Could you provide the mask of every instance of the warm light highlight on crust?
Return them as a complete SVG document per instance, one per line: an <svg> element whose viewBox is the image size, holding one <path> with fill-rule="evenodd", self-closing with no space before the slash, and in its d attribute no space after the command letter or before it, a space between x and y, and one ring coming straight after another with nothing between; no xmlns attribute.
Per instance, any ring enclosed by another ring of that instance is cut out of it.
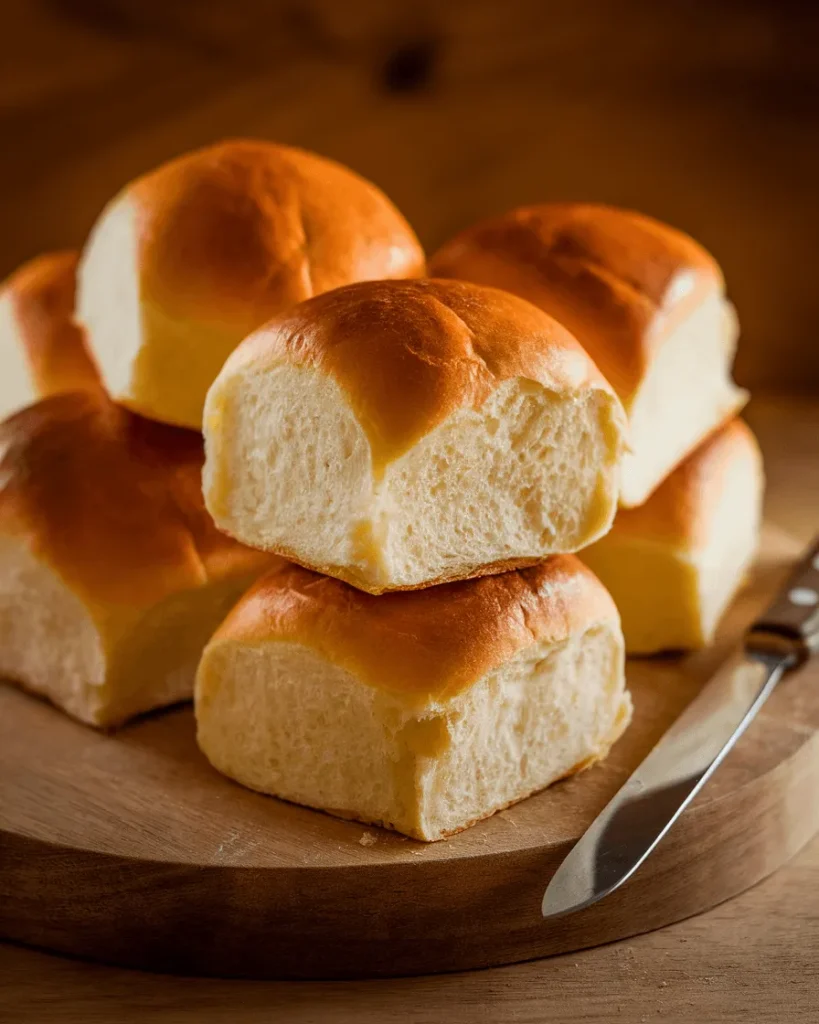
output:
<svg viewBox="0 0 819 1024"><path fill-rule="evenodd" d="M622 638L616 607L597 579L572 556L557 556L533 568L377 598L292 565L268 574L242 598L205 650L197 676L195 699L198 744L216 769L255 790L432 841L451 835L604 757L629 720L632 706L624 687Z"/></svg>
<svg viewBox="0 0 819 1024"><path fill-rule="evenodd" d="M200 430L204 395L229 354L246 335L270 318L323 291L361 280L414 277L424 272L424 254L410 226L381 190L342 165L302 150L258 140L231 140L178 157L131 183L109 203L93 228L80 268L79 313L108 390L116 400L147 417Z"/></svg>
<svg viewBox="0 0 819 1024"><path fill-rule="evenodd" d="M512 655L518 648L542 641L553 645L599 621L617 621L614 603L589 570L574 556L554 556L538 566L414 591L376 597L297 566L286 565L263 576L240 601L216 633L210 647L233 643L256 644L283 641L305 644L375 688L384 688L422 700L451 698Z"/></svg>
<svg viewBox="0 0 819 1024"><path fill-rule="evenodd" d="M197 434L138 418L99 395L70 394L45 400L8 419L0 428L0 530L24 540L37 557L55 567L71 587L91 604L130 606L153 603L181 589L204 584L212 573L261 569L270 557L251 550L219 532L204 508L201 496L202 439Z"/></svg>
<svg viewBox="0 0 819 1024"><path fill-rule="evenodd" d="M687 235L644 215L595 204L559 203L522 208L472 226L445 245L431 260L431 273L500 287L529 300L564 324L581 343L620 396L629 419L630 449L622 463L620 505L630 509L644 503L665 477L717 427L739 412L748 397L730 378L738 331L736 312L725 296L723 277L714 259Z"/></svg>
<svg viewBox="0 0 819 1024"><path fill-rule="evenodd" d="M388 462L397 459L459 408L478 408L502 382L518 378L530 380L556 393L579 394L590 388L611 396L611 388L568 330L530 304L500 290L451 281L424 280L420 281L366 282L321 295L259 329L236 350L224 367L220 380L249 367L267 368L284 363L318 370L333 378L343 390L370 443L376 473ZM220 383L218 379L209 398L210 415L218 418Z"/></svg>
<svg viewBox="0 0 819 1024"><path fill-rule="evenodd" d="M203 482L206 505L220 528L249 545L271 551L343 579L372 593L412 589L530 564L554 553L577 551L607 531L617 506L619 463L625 444L625 417L619 399L571 334L536 307L506 292L462 282L423 280L362 282L318 296L254 332L229 358L207 395L204 423L207 457Z"/></svg>
<svg viewBox="0 0 819 1024"><path fill-rule="evenodd" d="M30 406L0 424L0 676L50 701L81 721L98 726L116 726L137 714L191 698L195 670L204 645L240 594L277 558L246 548L218 532L204 508L201 492L202 440L200 435L144 420L113 404L100 392L57 395Z"/></svg>
<svg viewBox="0 0 819 1024"><path fill-rule="evenodd" d="M100 386L98 372L87 350L83 332L74 321L74 307L78 253L67 251L42 255L24 264L0 285L0 303L7 307L2 327L10 336L0 339L0 345L18 348L27 369L28 385L25 391L7 395L0 416L5 416L37 399L71 391L97 390Z"/></svg>
<svg viewBox="0 0 819 1024"><path fill-rule="evenodd" d="M196 318L248 318L258 324L305 299L356 280L421 276L424 271L424 254L409 224L377 187L344 165L301 149L259 140L231 140L181 156L136 180L123 192L137 212L139 256L145 290L164 307Z"/></svg>
<svg viewBox="0 0 819 1024"><path fill-rule="evenodd" d="M461 278L506 288L525 297L557 318L579 339L626 404L639 385L665 332L708 294L724 288L723 276L716 261L692 238L649 217L634 212L593 204L556 203L521 208L470 227L442 247L429 262L431 274Z"/></svg>

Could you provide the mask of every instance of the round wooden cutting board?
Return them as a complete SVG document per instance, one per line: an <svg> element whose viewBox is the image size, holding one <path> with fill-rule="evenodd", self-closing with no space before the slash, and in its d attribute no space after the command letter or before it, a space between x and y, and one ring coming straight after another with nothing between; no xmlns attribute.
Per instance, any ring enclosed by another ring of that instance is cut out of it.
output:
<svg viewBox="0 0 819 1024"><path fill-rule="evenodd" d="M97 734L8 686L0 688L0 935L16 941L111 963L188 974L310 978L424 973L500 964L594 945L661 926L712 906L757 882L789 858L819 828L819 670L814 663L787 678L704 792L635 878L611 897L577 915L546 923L540 916L541 893L563 856L700 686L730 653L742 629L782 581L797 546L781 534L768 530L754 580L734 607L715 647L690 657L631 661L627 672L636 707L634 723L605 763L539 794L447 841L429 845L255 794L219 776L197 751L190 708L149 717L112 735Z"/></svg>

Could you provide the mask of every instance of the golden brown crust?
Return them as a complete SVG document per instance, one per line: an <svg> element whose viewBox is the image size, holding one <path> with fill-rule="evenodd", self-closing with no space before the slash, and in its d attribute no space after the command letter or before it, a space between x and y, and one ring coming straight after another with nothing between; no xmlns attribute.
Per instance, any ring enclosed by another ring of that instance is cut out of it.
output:
<svg viewBox="0 0 819 1024"><path fill-rule="evenodd" d="M204 508L201 492L201 469L204 458L201 437L195 433L145 420L111 403L102 393L56 395L25 409L0 424L0 530L23 540L38 558L50 566L90 605L135 608L152 604L173 593L202 585L211 579L249 572L279 563L276 558L249 549L218 532Z"/></svg>
<svg viewBox="0 0 819 1024"><path fill-rule="evenodd" d="M317 297L269 323L245 340L228 360L210 396L219 395L219 381L248 366L271 367L281 363L320 370L337 381L369 437L376 469L408 451L416 442L460 407L477 408L504 381L522 377L565 396L593 389L610 396L616 406L611 388L574 338L562 326L528 302L500 290L457 281L407 280L358 283Z"/></svg>
<svg viewBox="0 0 819 1024"><path fill-rule="evenodd" d="M214 636L211 644L286 642L303 643L373 687L405 695L411 702L447 698L466 688L521 649L538 642L559 643L578 632L602 622L616 623L619 619L613 601L594 575L572 556L559 555L535 567L412 591L376 597L294 565L285 565L265 575L243 597Z"/></svg>
<svg viewBox="0 0 819 1024"><path fill-rule="evenodd" d="M418 276L424 272L424 254L410 225L379 189L346 167L303 150L258 140L230 140L184 155L137 180L126 189L125 196L136 208L144 291L163 306L196 321L216 318L257 324L315 294L356 280Z"/></svg>
<svg viewBox="0 0 819 1024"><path fill-rule="evenodd" d="M625 402L633 396L656 350L671 327L688 314L710 294L723 291L723 276L713 258L688 235L638 213L595 204L559 203L524 207L474 225L443 246L430 261L430 273L436 276L460 278L505 288L530 300L565 324L584 346Z"/></svg>
<svg viewBox="0 0 819 1024"><path fill-rule="evenodd" d="M14 318L19 334L19 341L25 352L35 389L41 397L77 390L97 390L100 386L99 375L86 347L84 333L73 320L78 252L68 251L43 255L25 263L0 286L0 297L11 300Z"/></svg>
<svg viewBox="0 0 819 1024"><path fill-rule="evenodd" d="M760 490L763 485L762 459L758 444L752 432L741 419L734 419L715 431L674 470L642 506L619 510L611 532L600 542L604 544L634 537L641 541L668 544L688 550L697 550L709 540L714 509L721 500L723 483L728 472L742 465L758 479Z"/></svg>
<svg viewBox="0 0 819 1024"><path fill-rule="evenodd" d="M513 570L528 568L542 563L544 559L540 557L502 560L482 565L466 573L441 576L422 583L406 586L384 587L373 586L372 581L351 570L349 566L341 566L333 564L310 564L288 548L278 546L269 549L270 553L310 571L337 579L347 584L374 596L390 593L412 592L443 584L500 574Z"/></svg>

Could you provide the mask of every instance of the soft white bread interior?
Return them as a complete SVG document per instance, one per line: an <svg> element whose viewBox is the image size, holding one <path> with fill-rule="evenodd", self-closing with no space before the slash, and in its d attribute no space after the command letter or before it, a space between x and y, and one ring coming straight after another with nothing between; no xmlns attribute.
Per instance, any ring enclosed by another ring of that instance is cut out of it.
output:
<svg viewBox="0 0 819 1024"><path fill-rule="evenodd" d="M128 185L104 210L92 232L80 266L78 312L109 393L115 400L150 418L200 430L204 396L228 354L255 327L304 299L352 281L417 276L423 272L424 254L410 226L382 192L347 168L308 152L263 141L227 141L180 157Z"/></svg>
<svg viewBox="0 0 819 1024"><path fill-rule="evenodd" d="M578 550L607 531L616 508L618 463L623 445L624 413L612 390L568 332L529 303L502 291L451 281L398 281L357 284L317 297L259 330L232 354L207 396L205 423L207 458L204 477L205 500L218 526L245 543L280 554L373 593L414 588L535 563L551 553Z"/></svg>
<svg viewBox="0 0 819 1024"><path fill-rule="evenodd" d="M100 389L99 375L87 351L83 333L73 320L78 252L58 252L43 255L24 264L0 285L0 420L44 397L65 392Z"/></svg>
<svg viewBox="0 0 819 1024"><path fill-rule="evenodd" d="M556 556L540 566L423 590L375 597L293 565L267 574L238 603L205 650L197 676L195 699L199 746L217 769L251 788L346 817L391 828L423 840L441 839L604 757L630 719L630 701L624 687L623 644L616 607L598 580L573 556Z"/></svg>
<svg viewBox="0 0 819 1024"><path fill-rule="evenodd" d="M740 585L758 547L764 479L761 455L753 433L738 418L713 434L670 475L642 507L620 511L609 535L583 552L582 557L611 592L620 611L628 654L648 654L667 650L701 648L710 642L725 608Z"/></svg>
<svg viewBox="0 0 819 1024"><path fill-rule="evenodd" d="M247 549L219 533L205 511L201 495L202 440L197 434L146 421L112 404L100 393L58 395L28 407L0 425L0 676L46 698L80 720L95 725L117 725L135 714L191 697L195 670L202 648L240 593L277 559Z"/></svg>
<svg viewBox="0 0 819 1024"><path fill-rule="evenodd" d="M705 437L740 409L748 397L730 378L738 331L737 315L724 293L723 275L714 259L690 237L647 216L599 205L563 203L522 208L474 226L448 243L434 256L429 267L435 276L460 278L507 289L530 300L564 324L574 334L618 393L628 414L630 450L623 459L620 502L626 508L641 504L668 474Z"/></svg>

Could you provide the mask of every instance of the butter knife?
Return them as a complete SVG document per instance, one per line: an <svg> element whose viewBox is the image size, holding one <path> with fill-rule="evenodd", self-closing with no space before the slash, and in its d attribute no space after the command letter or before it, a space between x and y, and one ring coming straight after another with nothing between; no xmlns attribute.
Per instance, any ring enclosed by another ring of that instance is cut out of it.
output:
<svg viewBox="0 0 819 1024"><path fill-rule="evenodd" d="M544 918L560 916L589 907L618 888L632 877L700 791L756 715L785 673L801 664L819 650L819 543L817 539L771 607L746 633L740 654L730 659L704 687L576 843L547 886L541 903Z"/></svg>

